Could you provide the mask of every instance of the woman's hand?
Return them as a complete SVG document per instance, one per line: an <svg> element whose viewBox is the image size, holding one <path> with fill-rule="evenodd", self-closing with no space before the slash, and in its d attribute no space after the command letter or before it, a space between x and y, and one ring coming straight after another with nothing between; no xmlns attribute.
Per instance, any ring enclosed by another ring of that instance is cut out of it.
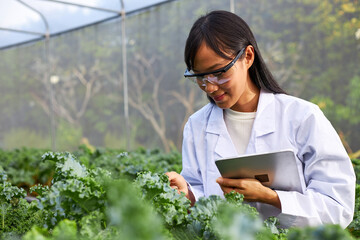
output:
<svg viewBox="0 0 360 240"><path fill-rule="evenodd" d="M195 198L193 194L188 188L188 186L186 180L181 175L177 173L172 171L173 172L169 172L165 173L169 178L170 183L170 187L174 188L172 189L177 189L178 193L182 192L186 194L185 195L191 202L191 206L193 206L195 202Z"/></svg>
<svg viewBox="0 0 360 240"><path fill-rule="evenodd" d="M224 193L225 194L232 192L230 191L235 191L239 193L244 195L244 200L251 202L260 202L269 204L281 209L281 203L277 193L273 190L261 184L258 180L254 179L232 179L219 177L216 181L220 186Z"/></svg>

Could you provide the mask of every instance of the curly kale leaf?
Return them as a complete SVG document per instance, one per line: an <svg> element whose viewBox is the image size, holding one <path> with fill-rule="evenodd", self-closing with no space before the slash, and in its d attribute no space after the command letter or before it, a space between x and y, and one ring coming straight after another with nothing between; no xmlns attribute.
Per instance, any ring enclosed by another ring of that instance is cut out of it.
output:
<svg viewBox="0 0 360 240"><path fill-rule="evenodd" d="M23 198L27 195L26 194L25 190L16 186L12 186L12 184L11 183L7 181L7 174L4 172L0 172L0 197L1 203L10 203L10 202L14 204L15 203L19 200L17 199Z"/></svg>
<svg viewBox="0 0 360 240"><path fill-rule="evenodd" d="M194 232L197 237L204 239L215 239L215 237L211 224L212 219L216 216L218 206L223 200L218 196L213 195L207 198L200 198L190 210L190 214L188 216L188 222L189 222L187 227L188 231Z"/></svg>
<svg viewBox="0 0 360 240"><path fill-rule="evenodd" d="M179 194L176 190L171 188L168 178L165 174L152 173L148 172L143 172L145 173L140 173L136 179L135 184L141 188L144 198L151 201L151 202L157 211L163 218L168 228L174 227L178 225L186 224L187 222L188 209L190 208L190 201L186 198L184 193Z"/></svg>
<svg viewBox="0 0 360 240"><path fill-rule="evenodd" d="M189 224L188 225L188 230L195 232L197 237L204 239L239 239L241 235L241 239L253 239L249 236L255 236L255 234L262 229L262 223L259 219L257 210L247 204L243 204L243 197L240 193L232 192L229 194L225 195L225 199L215 195L204 198L200 198L190 210L190 213L188 217Z"/></svg>
<svg viewBox="0 0 360 240"><path fill-rule="evenodd" d="M44 161L48 160L49 161L54 161L56 164L55 170L54 181L58 181L63 179L72 178L83 178L87 176L87 170L85 166L76 161L75 156L70 153L66 152L62 153L46 152L48 153L43 154L42 159Z"/></svg>
<svg viewBox="0 0 360 240"><path fill-rule="evenodd" d="M0 228L0 236L7 232L13 232L18 234L22 234L29 230L33 225L38 223L41 224L42 222L41 213L38 209L34 208L34 204L30 204L24 199L26 195L25 190L11 185L11 183L7 181L7 176L5 172L1 172L0 175L0 217L1 221Z"/></svg>
<svg viewBox="0 0 360 240"><path fill-rule="evenodd" d="M6 211L0 211L0 217L3 221L0 227L0 233L12 232L20 235L25 233L30 230L32 226L37 225L42 226L44 223L44 212L37 209L35 205L37 203L29 203L24 199L20 199L16 206L8 205Z"/></svg>
<svg viewBox="0 0 360 240"><path fill-rule="evenodd" d="M106 199L106 194L104 184L105 181L110 178L110 173L107 171L102 169L88 170L76 160L74 156L68 153L55 153L49 152L43 155L43 160L49 160L56 161L56 169L53 184L49 189L46 188L36 187L32 189L39 194L39 209L45 210L49 215L46 217L47 221L47 227L52 227L59 221L66 218L73 220L78 220L93 211L98 210L104 210Z"/></svg>
<svg viewBox="0 0 360 240"><path fill-rule="evenodd" d="M235 192L237 191L233 191L225 195L225 198L228 203L233 205L237 207L241 211L246 213L254 217L258 217L259 215L259 213L256 208L253 207L248 204L244 203L244 197L242 194Z"/></svg>

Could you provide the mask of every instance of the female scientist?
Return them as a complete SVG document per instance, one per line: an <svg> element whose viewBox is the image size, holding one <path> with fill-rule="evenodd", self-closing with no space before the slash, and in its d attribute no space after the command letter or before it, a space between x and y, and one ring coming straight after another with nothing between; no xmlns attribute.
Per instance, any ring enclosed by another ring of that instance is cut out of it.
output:
<svg viewBox="0 0 360 240"><path fill-rule="evenodd" d="M264 63L255 39L249 27L243 19L232 13L224 11L214 11L197 19L190 32L185 46L186 77L192 80L206 93L211 102L190 117L184 129L182 154L183 168L181 175L174 172L167 173L172 187L184 192L193 203L201 197L207 197L211 195L224 195L234 190L244 195L244 199L257 209L263 218L274 216L278 217L282 227L301 226L311 226L323 224L340 224L344 229L352 221L354 209L355 191L355 176L352 164L335 130L318 107L310 102L288 95L279 86ZM264 186L257 179L232 179L222 178L215 164L216 159L232 157L247 154L273 152L291 148L296 155L298 168L305 182L303 192L273 190Z"/></svg>

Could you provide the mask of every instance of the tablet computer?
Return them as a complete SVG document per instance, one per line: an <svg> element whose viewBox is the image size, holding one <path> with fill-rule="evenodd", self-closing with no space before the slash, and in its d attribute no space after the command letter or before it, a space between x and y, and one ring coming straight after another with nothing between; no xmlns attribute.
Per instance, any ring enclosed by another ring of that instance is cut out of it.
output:
<svg viewBox="0 0 360 240"><path fill-rule="evenodd" d="M294 191L303 192L303 187L305 185L299 173L294 152L291 150L280 151L258 154L245 155L237 157L216 160L215 163L223 178L231 178L235 179L242 178L254 178L260 181L263 185L271 188L275 190Z"/></svg>

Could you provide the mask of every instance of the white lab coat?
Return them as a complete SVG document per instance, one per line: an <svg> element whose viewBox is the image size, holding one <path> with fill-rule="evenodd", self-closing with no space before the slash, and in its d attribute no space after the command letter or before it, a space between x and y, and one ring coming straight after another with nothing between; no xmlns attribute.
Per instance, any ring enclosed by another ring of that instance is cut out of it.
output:
<svg viewBox="0 0 360 240"><path fill-rule="evenodd" d="M249 142L245 154L268 152L287 149L293 149L297 159L298 168L305 182L304 193L292 191L277 191L282 207L281 211L271 205L259 203L252 203L264 218L276 215L279 219L282 227L301 226L312 226L329 223L334 224L339 224L344 228L349 225L353 218L355 197L355 174L350 160L336 132L317 105L311 103L289 95L269 93L261 90L256 116ZM215 163L216 159L236 156L237 152L228 132L223 117L223 110L214 104L209 103L190 117L184 129L182 156L183 168L181 174L189 184L196 199L213 195L224 195L216 180L220 175Z"/></svg>

